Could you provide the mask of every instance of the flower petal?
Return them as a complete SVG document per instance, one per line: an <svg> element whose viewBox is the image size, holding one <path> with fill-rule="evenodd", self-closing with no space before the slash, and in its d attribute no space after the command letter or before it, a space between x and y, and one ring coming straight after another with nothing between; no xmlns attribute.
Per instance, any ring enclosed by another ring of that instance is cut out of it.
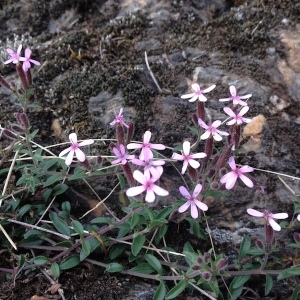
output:
<svg viewBox="0 0 300 300"><path fill-rule="evenodd" d="M183 152L185 155L189 155L190 151L190 142L189 141L185 141L183 144Z"/></svg>
<svg viewBox="0 0 300 300"><path fill-rule="evenodd" d="M206 102L207 100L207 99L203 94L199 94L201 95L198 95L198 100L202 102ZM190 102L192 102L191 99Z"/></svg>
<svg viewBox="0 0 300 300"><path fill-rule="evenodd" d="M232 118L236 117L236 115L232 110L232 109L228 107L224 107L223 109L225 113L231 117L234 117Z"/></svg>
<svg viewBox="0 0 300 300"><path fill-rule="evenodd" d="M225 186L226 189L232 189L234 186L236 182L237 179L238 178L233 176L229 178L226 183Z"/></svg>
<svg viewBox="0 0 300 300"><path fill-rule="evenodd" d="M201 140L204 140L210 137L211 136L211 132L207 130L207 131L203 133L200 137Z"/></svg>
<svg viewBox="0 0 300 300"><path fill-rule="evenodd" d="M217 141L221 141L222 139L221 134L220 136L217 132L213 132L215 133L212 133L213 138Z"/></svg>
<svg viewBox="0 0 300 300"><path fill-rule="evenodd" d="M188 199L192 196L190 194L184 186L180 186L179 189L180 193L186 198Z"/></svg>
<svg viewBox="0 0 300 300"><path fill-rule="evenodd" d="M143 147L143 145L138 143L131 143L127 145L127 149L139 149Z"/></svg>
<svg viewBox="0 0 300 300"><path fill-rule="evenodd" d="M198 200L195 200L194 202L197 207L203 211L207 211L208 210L208 206L202 202Z"/></svg>
<svg viewBox="0 0 300 300"><path fill-rule="evenodd" d="M172 158L172 159L179 160L184 160L184 159L183 155L177 154L178 153L173 153Z"/></svg>
<svg viewBox="0 0 300 300"><path fill-rule="evenodd" d="M251 167L247 165L246 165L242 167L241 166L240 170L242 173L246 173L254 171L255 170Z"/></svg>
<svg viewBox="0 0 300 300"><path fill-rule="evenodd" d="M135 170L133 173L133 175L134 179L138 181L139 183L143 184L145 183L147 179L145 177L143 173L138 170Z"/></svg>
<svg viewBox="0 0 300 300"><path fill-rule="evenodd" d="M254 185L252 181L247 177L245 175L241 174L240 176L239 174L239 177L244 183L246 185L250 188L252 188Z"/></svg>
<svg viewBox="0 0 300 300"><path fill-rule="evenodd" d="M75 153L77 158L80 162L84 162L86 159L86 157L84 153L81 149L77 148L75 151Z"/></svg>
<svg viewBox="0 0 300 300"><path fill-rule="evenodd" d="M198 214L198 209L194 202L192 202L191 205L191 214L192 218L196 219L197 217L198 219L199 212Z"/></svg>
<svg viewBox="0 0 300 300"><path fill-rule="evenodd" d="M194 158L203 158L207 156L207 154L205 153L197 153L193 154L189 157Z"/></svg>
<svg viewBox="0 0 300 300"><path fill-rule="evenodd" d="M196 95L193 93L189 93L191 94L186 94L181 96L182 99L186 99L194 97Z"/></svg>
<svg viewBox="0 0 300 300"><path fill-rule="evenodd" d="M197 197L199 193L200 193L202 189L202 185L201 184L197 184L195 187L193 194L194 197Z"/></svg>
<svg viewBox="0 0 300 300"><path fill-rule="evenodd" d="M65 155L66 154L71 151L71 148L70 147L60 152L59 157L61 157Z"/></svg>
<svg viewBox="0 0 300 300"><path fill-rule="evenodd" d="M181 213L185 212L189 207L190 206L190 202L187 202L185 203L181 206L179 207L178 212Z"/></svg>
<svg viewBox="0 0 300 300"><path fill-rule="evenodd" d="M148 144L151 138L151 132L150 131L146 131L143 138L143 142L146 144Z"/></svg>
<svg viewBox="0 0 300 300"><path fill-rule="evenodd" d="M187 100L190 102L193 102L197 100L199 97L198 95L194 95L191 99Z"/></svg>
<svg viewBox="0 0 300 300"><path fill-rule="evenodd" d="M224 102L229 101L232 99L230 98L223 98L218 100L221 102Z"/></svg>
<svg viewBox="0 0 300 300"><path fill-rule="evenodd" d="M228 163L230 166L232 170L236 170L236 166L235 161L233 156L232 155L229 159Z"/></svg>
<svg viewBox="0 0 300 300"><path fill-rule="evenodd" d="M77 134L76 133L72 133L70 134L69 135L69 139L72 144L77 143Z"/></svg>
<svg viewBox="0 0 300 300"><path fill-rule="evenodd" d="M288 214L286 213L279 213L275 214L271 214L271 217L275 219L284 219L288 218Z"/></svg>
<svg viewBox="0 0 300 300"><path fill-rule="evenodd" d="M280 231L281 229L280 225L271 218L268 219L270 220L268 220L271 227L276 231Z"/></svg>
<svg viewBox="0 0 300 300"><path fill-rule="evenodd" d="M203 93L207 93L213 90L216 86L215 84L213 85L212 85L204 90L203 89Z"/></svg>
<svg viewBox="0 0 300 300"><path fill-rule="evenodd" d="M126 194L128 197L132 197L140 194L144 192L145 190L146 189L142 186L136 186L138 187L133 187L129 188L126 192Z"/></svg>
<svg viewBox="0 0 300 300"><path fill-rule="evenodd" d="M240 99L247 99L253 96L251 95L253 94L246 94L248 95L240 96Z"/></svg>
<svg viewBox="0 0 300 300"><path fill-rule="evenodd" d="M150 144L150 148L158 150L164 150L165 148L166 147L162 144Z"/></svg>
<svg viewBox="0 0 300 300"><path fill-rule="evenodd" d="M165 196L169 195L169 192L166 190L156 185L153 185L152 189L154 193L155 193L160 196Z"/></svg>
<svg viewBox="0 0 300 300"><path fill-rule="evenodd" d="M199 126L205 129L209 128L208 127L208 125L206 125L204 121L200 118L199 117L198 122Z"/></svg>
<svg viewBox="0 0 300 300"><path fill-rule="evenodd" d="M247 213L253 216L258 217L263 217L266 215L262 212L260 212L254 209L250 208L248 210L247 208Z"/></svg>
<svg viewBox="0 0 300 300"><path fill-rule="evenodd" d="M235 86L231 85L229 89L230 89L230 92L233 97L237 96L236 95L236 90Z"/></svg>
<svg viewBox="0 0 300 300"><path fill-rule="evenodd" d="M74 150L71 150L67 156L65 160L65 164L68 166L71 165L73 158L74 154Z"/></svg>
<svg viewBox="0 0 300 300"><path fill-rule="evenodd" d="M148 190L146 194L145 201L151 203L153 203L155 200L155 195L153 191L152 190Z"/></svg>
<svg viewBox="0 0 300 300"><path fill-rule="evenodd" d="M248 112L249 108L249 106L245 106L240 110L239 115L242 116Z"/></svg>
<svg viewBox="0 0 300 300"><path fill-rule="evenodd" d="M200 87L199 84L195 83L194 82L191 86L194 91L196 92L200 91Z"/></svg>
<svg viewBox="0 0 300 300"><path fill-rule="evenodd" d="M188 164L188 162L184 161L183 164L182 170L181 174L184 174L186 171Z"/></svg>
<svg viewBox="0 0 300 300"><path fill-rule="evenodd" d="M189 163L192 168L196 169L200 167L200 163L197 161L193 159L189 159L188 163Z"/></svg>
<svg viewBox="0 0 300 300"><path fill-rule="evenodd" d="M89 145L94 143L94 140L92 139L87 139L89 140L84 140L77 145L82 146L84 146Z"/></svg>

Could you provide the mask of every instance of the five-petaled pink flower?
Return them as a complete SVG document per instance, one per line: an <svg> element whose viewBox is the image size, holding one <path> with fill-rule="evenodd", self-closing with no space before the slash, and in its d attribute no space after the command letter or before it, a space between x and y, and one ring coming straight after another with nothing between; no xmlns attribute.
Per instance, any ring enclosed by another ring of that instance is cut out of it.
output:
<svg viewBox="0 0 300 300"><path fill-rule="evenodd" d="M143 185L134 187L129 188L126 192L127 197L133 197L142 193L146 191L146 194L145 201L151 203L155 201L155 194L159 195L160 196L165 196L169 195L169 192L153 183L159 179L159 177L151 176L151 171L149 172L144 173L144 174L138 170L133 171L133 177L140 183Z"/></svg>
<svg viewBox="0 0 300 300"><path fill-rule="evenodd" d="M27 72L30 67L31 67L31 63L35 64L36 65L40 65L40 62L37 61L30 58L32 51L28 48L26 48L25 51L25 57L21 57L20 60L21 61L23 61L23 65L22 65L24 72Z"/></svg>
<svg viewBox="0 0 300 300"><path fill-rule="evenodd" d="M141 153L140 154L139 159L143 161L148 161L148 160L153 158L153 154L151 150L149 149L164 150L165 148L166 147L162 144L153 144L149 142L151 137L151 133L150 131L146 131L143 138L143 142L141 144L137 143L131 143L127 145L127 149L141 149Z"/></svg>
<svg viewBox="0 0 300 300"><path fill-rule="evenodd" d="M66 165L68 165L69 166L72 162L74 155L75 154L77 158L80 162L84 162L86 158L85 154L83 152L80 148L80 147L94 143L94 140L92 139L85 140L79 143L77 141L77 135L76 133L72 133L69 135L69 139L72 145L68 148L62 151L59 155L59 157L61 157L68 153L69 153L66 158L65 161Z"/></svg>
<svg viewBox="0 0 300 300"><path fill-rule="evenodd" d="M172 159L179 160L183 161L182 174L184 174L187 168L188 164L193 168L195 169L199 168L200 164L198 161L194 160L196 157L196 159L203 158L207 156L205 153L202 153L190 154L190 143L189 141L185 141L183 144L183 151L182 155L175 153L173 153L172 158Z"/></svg>
<svg viewBox="0 0 300 300"><path fill-rule="evenodd" d="M242 173L246 173L254 171L254 170L251 166L246 165L240 168L236 167L234 157L230 157L228 162L232 170L232 171L224 175L220 180L221 184L226 184L225 187L227 189L232 189L236 182L239 177L244 183L246 185L251 188L253 187L253 182L247 177Z"/></svg>
<svg viewBox="0 0 300 300"><path fill-rule="evenodd" d="M15 51L9 48L6 49L6 50L10 56L10 59L6 60L4 63L4 64L8 64L12 62L13 64L17 64L20 61L26 59L20 56L20 55L22 47L22 45L19 45L19 46L16 52L13 52Z"/></svg>
<svg viewBox="0 0 300 300"><path fill-rule="evenodd" d="M247 208L247 213L251 215L252 216L258 217L262 217L266 219L269 225L276 231L280 231L281 229L280 225L276 222L275 221L274 219L285 219L289 216L288 215L287 213L279 213L273 214L268 211L269 210L264 210L264 212L260 212L254 209L249 208L248 210Z"/></svg>
<svg viewBox="0 0 300 300"><path fill-rule="evenodd" d="M226 123L227 125L231 125L235 124L240 125L243 123L248 123L252 122L252 119L242 117L248 112L249 108L249 106L245 106L239 111L241 112L234 113L232 109L228 107L224 107L223 109L227 115L228 114L230 117L234 118Z"/></svg>
<svg viewBox="0 0 300 300"><path fill-rule="evenodd" d="M219 99L220 102L231 101L233 101L233 105L235 105L239 104L243 106L245 106L248 104L240 99L247 99L251 97L252 95L253 94L249 94L242 96L238 96L236 90L235 86L231 85L230 88L231 97L227 98Z"/></svg>
<svg viewBox="0 0 300 300"><path fill-rule="evenodd" d="M203 94L207 93L213 90L216 86L217 85L213 85L206 89L202 90L201 90L199 85L197 83L193 83L195 84L192 84L192 88L194 91L194 93L186 94L181 96L182 99L189 99L188 102L193 102L197 100L197 99L202 102L206 102L207 100L207 99ZM192 98L190 99L188 98Z"/></svg>
<svg viewBox="0 0 300 300"><path fill-rule="evenodd" d="M198 200L197 197L201 191L202 187L202 185L201 184L197 184L192 195L190 194L184 186L180 186L179 191L180 189L180 193L187 199L187 202L186 203L179 207L178 211L181 213L185 212L190 206L191 208L191 215L194 219L198 218L198 208L199 208L203 211L207 211L208 209L207 205Z"/></svg>
<svg viewBox="0 0 300 300"><path fill-rule="evenodd" d="M126 152L126 150L123 144L120 144L119 149L116 147L113 148L113 151L117 158L117 159L112 161L111 164L116 164L120 163L124 165L127 163L127 160L131 160L135 158L135 156L133 155L128 155Z"/></svg>
<svg viewBox="0 0 300 300"><path fill-rule="evenodd" d="M204 121L200 118L199 117L198 122L199 126L205 129L206 131L202 134L200 138L203 140L208 138L212 136L216 141L221 141L222 139L221 135L228 136L229 134L229 133L216 129L221 125L221 121L219 120L214 121L209 127L206 123L205 125Z"/></svg>
<svg viewBox="0 0 300 300"><path fill-rule="evenodd" d="M118 116L116 116L114 120L109 124L113 126L116 124L119 123L121 124L127 128L129 128L129 124L128 126L123 120L123 108L121 108L119 112Z"/></svg>

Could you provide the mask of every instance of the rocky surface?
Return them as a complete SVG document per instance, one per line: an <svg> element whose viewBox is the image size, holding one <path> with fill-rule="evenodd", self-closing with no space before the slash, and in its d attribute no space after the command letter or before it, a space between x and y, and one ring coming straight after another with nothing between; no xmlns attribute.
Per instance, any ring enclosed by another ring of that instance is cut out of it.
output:
<svg viewBox="0 0 300 300"><path fill-rule="evenodd" d="M219 98L228 97L229 85L235 85L240 94L252 93L249 103L250 109L248 115L256 118L255 126L246 129L252 137L238 157L239 162L261 169L298 177L300 170L299 138L300 130L299 108L300 94L300 2L291 0L235 1L218 0L208 1L108 0L88 1L84 0L12 1L6 0L0 6L0 30L1 44L0 55L4 61L6 46L16 48L20 43L33 49L33 57L43 63L40 68L34 68L34 81L37 94L33 101L43 107L30 115L32 126L40 129L39 143L51 144L65 139L69 132L74 131L82 138L114 138L114 131L108 124L123 106L125 118L135 122L135 139L140 140L145 130L151 130L154 140L172 147L180 144L186 139L193 140L187 126L192 124L189 117L196 107L179 96L187 92L192 82L197 82L204 87L216 84L216 89L208 96L207 111L212 119L225 118ZM293 192L299 193L299 181L281 176L283 183L276 174L256 171L254 177L265 186L265 195L258 190L246 190L240 184L228 198L206 200L209 207L210 224L217 242L223 244L224 238L237 244L245 232L256 233L260 221L246 215L246 208L251 207L292 213ZM13 114L18 108L14 99L1 87L0 102L0 117L2 127L14 120ZM162 181L166 188L180 185L180 179L171 169L167 169ZM16 79L13 66L0 65L0 72L11 81ZM153 82L145 63L145 50L152 71L162 91ZM106 153L104 145L93 148L94 154ZM170 188L171 196L167 201L173 201L179 193ZM100 183L92 182L96 187Z"/></svg>

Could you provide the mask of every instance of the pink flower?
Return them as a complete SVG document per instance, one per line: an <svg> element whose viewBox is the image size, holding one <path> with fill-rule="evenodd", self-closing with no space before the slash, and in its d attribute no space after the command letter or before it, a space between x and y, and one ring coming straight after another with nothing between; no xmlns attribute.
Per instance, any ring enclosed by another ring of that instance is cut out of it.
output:
<svg viewBox="0 0 300 300"><path fill-rule="evenodd" d="M143 138L143 143L141 144L135 143L131 143L127 145L127 149L141 149L141 153L140 154L139 159L143 161L148 161L153 158L153 154L150 149L163 150L165 149L165 146L161 144L155 144L149 143L151 137L151 133L150 131L146 131Z"/></svg>
<svg viewBox="0 0 300 300"><path fill-rule="evenodd" d="M151 177L150 171L143 174L143 173L138 170L133 171L133 176L139 183L143 184L141 186L133 187L129 188L126 192L127 197L133 197L142 193L146 191L146 194L145 201L151 203L155 201L155 194L159 195L160 196L165 196L169 195L169 192L158 186L153 183L159 179L159 177Z"/></svg>
<svg viewBox="0 0 300 300"><path fill-rule="evenodd" d="M198 200L197 197L201 191L202 187L202 185L201 184L197 184L192 195L190 195L190 194L184 186L180 186L179 191L180 189L180 193L187 199L187 202L181 206L179 207L178 211L181 213L185 212L190 206L191 208L191 215L194 219L198 218L198 208L199 208L203 211L207 211L208 209L207 205Z"/></svg>
<svg viewBox="0 0 300 300"><path fill-rule="evenodd" d="M77 158L80 162L84 162L86 158L85 154L84 154L80 148L80 147L94 143L94 141L93 139L85 140L79 143L77 141L77 135L76 133L72 133L69 135L69 139L72 145L68 148L62 151L59 155L59 157L61 157L68 153L69 151L69 153L66 158L65 162L68 167L72 162L74 156L74 152Z"/></svg>
<svg viewBox="0 0 300 300"><path fill-rule="evenodd" d="M129 128L129 124L128 126L123 120L123 108L121 108L119 113L118 116L116 116L114 120L109 124L113 126L116 124L119 123L126 127L127 128Z"/></svg>
<svg viewBox="0 0 300 300"><path fill-rule="evenodd" d="M247 99L251 97L252 95L253 94L248 94L243 96L239 96L237 95L235 86L231 85L230 88L231 97L227 98L219 99L220 102L229 101L233 101L233 105L235 105L239 104L243 106L245 106L248 104L240 99Z"/></svg>
<svg viewBox="0 0 300 300"><path fill-rule="evenodd" d="M190 154L190 143L189 141L185 141L183 144L183 154L181 155L173 152L172 159L178 160L182 160L183 161L182 174L184 174L187 168L188 164L193 168L195 169L199 168L200 164L198 161L194 160L196 158L203 158L207 156L205 153L202 153Z"/></svg>
<svg viewBox="0 0 300 300"><path fill-rule="evenodd" d="M131 160L135 158L135 156L133 155L128 155L126 152L126 150L123 144L120 144L119 148L120 150L116 147L113 148L113 151L117 158L117 159L112 161L111 164L116 164L120 163L124 165L127 163L127 160Z"/></svg>
<svg viewBox="0 0 300 300"><path fill-rule="evenodd" d="M27 72L30 67L31 67L31 63L36 64L34 65L39 65L41 64L37 61L30 58L32 51L28 48L26 48L25 51L25 57L20 57L19 61L23 61L23 65L22 65L24 72Z"/></svg>
<svg viewBox="0 0 300 300"><path fill-rule="evenodd" d="M247 113L249 109L249 106L245 106L239 111L241 112L236 113L232 111L232 109L228 107L224 107L223 109L227 115L228 114L230 117L234 118L225 124L229 125L232 125L236 123L237 125L241 125L244 121L244 123L248 123L252 122L252 119L246 118L243 117L243 115Z"/></svg>
<svg viewBox="0 0 300 300"><path fill-rule="evenodd" d="M4 64L8 64L12 62L13 64L17 64L21 59L25 59L20 56L21 48L22 50L22 45L19 45L19 46L16 52L15 52L11 49L10 48L6 49L6 50L10 56L11 58L5 61Z"/></svg>
<svg viewBox="0 0 300 300"><path fill-rule="evenodd" d="M264 210L264 212L260 212L254 209L249 208L248 210L247 208L247 213L251 215L252 216L258 217L262 217L266 219L269 225L276 231L280 231L281 229L280 225L273 220L275 219L285 219L289 216L288 215L287 213L281 213L273 214L268 211L269 210Z"/></svg>
<svg viewBox="0 0 300 300"><path fill-rule="evenodd" d="M225 189L232 189L236 182L239 177L245 184L246 185L251 188L253 187L253 182L247 177L242 173L244 173L251 172L255 170L250 166L246 165L240 168L237 168L235 162L234 157L230 157L228 162L232 170L232 171L224 175L220 180L221 183L224 184L226 183L225 187L227 188Z"/></svg>
<svg viewBox="0 0 300 300"><path fill-rule="evenodd" d="M204 134L202 134L200 138L203 140L208 138L211 136L217 141L221 141L222 139L221 135L227 136L230 134L226 132L218 130L217 128L221 125L221 121L219 120L214 121L210 126L209 126L203 122L203 121L200 117L198 120L199 127L200 126L206 130Z"/></svg>
<svg viewBox="0 0 300 300"><path fill-rule="evenodd" d="M207 93L213 90L216 86L217 85L213 85L206 89L202 90L201 90L199 85L197 83L193 83L195 84L192 84L192 88L194 91L194 93L186 94L181 96L182 99L185 99L192 98L187 101L192 102L193 102L197 100L198 99L199 101L206 102L207 100L207 99L203 94Z"/></svg>
<svg viewBox="0 0 300 300"><path fill-rule="evenodd" d="M150 159L147 161L143 161L139 159L135 158L131 160L132 163L136 165L143 166L144 168L144 173L147 172L151 172L151 175L152 173L154 177L159 177L162 172L162 171L159 169L163 167L160 167L165 164L165 161L161 160L156 160Z"/></svg>

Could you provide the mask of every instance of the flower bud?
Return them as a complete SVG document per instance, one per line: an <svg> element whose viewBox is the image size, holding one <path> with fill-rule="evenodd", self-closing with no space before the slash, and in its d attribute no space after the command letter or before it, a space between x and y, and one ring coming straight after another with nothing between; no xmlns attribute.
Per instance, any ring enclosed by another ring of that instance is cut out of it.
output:
<svg viewBox="0 0 300 300"><path fill-rule="evenodd" d="M225 258L223 258L217 263L216 268L219 270L225 268L227 265L227 259Z"/></svg>
<svg viewBox="0 0 300 300"><path fill-rule="evenodd" d="M196 260L199 265L202 265L204 261L202 257L198 257L197 260Z"/></svg>
<svg viewBox="0 0 300 300"><path fill-rule="evenodd" d="M271 244L274 238L274 231L272 227L268 224L266 224L265 227L266 242L267 244Z"/></svg>
<svg viewBox="0 0 300 300"><path fill-rule="evenodd" d="M29 88L29 85L25 74L21 64L19 62L16 66L17 71L23 87L25 91L26 90Z"/></svg>
<svg viewBox="0 0 300 300"><path fill-rule="evenodd" d="M16 124L11 125L10 127L14 132L19 133L24 133L24 128Z"/></svg>
<svg viewBox="0 0 300 300"><path fill-rule="evenodd" d="M79 163L88 171L91 171L92 169L92 167L87 159L86 159L82 162Z"/></svg>
<svg viewBox="0 0 300 300"><path fill-rule="evenodd" d="M0 84L6 88L10 90L11 90L11 86L10 85L4 78L5 77L0 76Z"/></svg>
<svg viewBox="0 0 300 300"><path fill-rule="evenodd" d="M133 137L134 129L134 123L130 122L128 125L129 127L127 129L127 133L126 144L123 146L127 146L125 145L129 144Z"/></svg>
<svg viewBox="0 0 300 300"><path fill-rule="evenodd" d="M192 267L193 271L194 269L195 271L200 269L200 266L196 265L192 265L191 269Z"/></svg>
<svg viewBox="0 0 300 300"><path fill-rule="evenodd" d="M198 118L201 118L204 122L205 120L205 113L204 102L200 101L197 101L197 112Z"/></svg>
<svg viewBox="0 0 300 300"><path fill-rule="evenodd" d="M300 234L296 232L294 232L293 236L296 243L299 244L300 244Z"/></svg>
<svg viewBox="0 0 300 300"><path fill-rule="evenodd" d="M125 135L123 126L119 123L117 123L116 130L116 135L118 142L119 145L122 144L124 145L124 135Z"/></svg>
<svg viewBox="0 0 300 300"><path fill-rule="evenodd" d="M220 186L218 182L211 182L210 184L210 188L213 190L217 190L221 187Z"/></svg>
<svg viewBox="0 0 300 300"><path fill-rule="evenodd" d="M256 240L255 243L258 248L264 250L264 245L262 241L260 240Z"/></svg>
<svg viewBox="0 0 300 300"><path fill-rule="evenodd" d="M196 114L192 114L192 120L195 126L198 128L199 124L198 123L198 118Z"/></svg>
<svg viewBox="0 0 300 300"><path fill-rule="evenodd" d="M29 125L29 121L27 115L24 113L16 113L15 116L17 120L19 123L20 124L26 129L28 129Z"/></svg>
<svg viewBox="0 0 300 300"><path fill-rule="evenodd" d="M204 259L206 263L211 257L211 254L207 252L205 253L204 254Z"/></svg>
<svg viewBox="0 0 300 300"><path fill-rule="evenodd" d="M211 279L212 275L209 271L206 271L202 273L202 276L205 280L209 281Z"/></svg>
<svg viewBox="0 0 300 300"><path fill-rule="evenodd" d="M17 137L12 131L5 129L2 131L3 135L5 135L7 138L15 140Z"/></svg>

